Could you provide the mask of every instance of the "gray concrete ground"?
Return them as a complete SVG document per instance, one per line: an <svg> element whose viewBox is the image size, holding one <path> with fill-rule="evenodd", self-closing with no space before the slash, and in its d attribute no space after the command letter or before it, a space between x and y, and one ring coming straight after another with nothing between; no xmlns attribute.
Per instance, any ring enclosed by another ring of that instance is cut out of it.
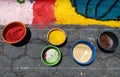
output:
<svg viewBox="0 0 120 77"><path fill-rule="evenodd" d="M49 67L45 65L41 62L40 55L42 48L49 44L47 40L46 39L46 35L50 28L40 29L42 30L36 30L33 28L29 26L28 27L31 33L31 38L30 36L30 32L28 35L28 43L15 46L8 44L2 41L1 36L0 37L0 77L120 77L120 46L115 52L111 53L106 53L102 51L98 48L97 42L97 38L100 32L108 30L115 32L118 36L120 39L120 29L116 28L111 28L100 26L94 26L86 27L74 25L66 25L62 26L58 25L53 27L58 27L63 29L66 32L67 36L67 42L64 46L60 47L59 47L61 51L63 56L62 60L58 65L53 67ZM79 39L85 39L91 41L96 48L97 54L95 61L90 65L86 66L82 66L75 63L72 59L70 54L70 50L71 44L77 40L81 40ZM2 27L0 27L0 32L2 31Z"/></svg>

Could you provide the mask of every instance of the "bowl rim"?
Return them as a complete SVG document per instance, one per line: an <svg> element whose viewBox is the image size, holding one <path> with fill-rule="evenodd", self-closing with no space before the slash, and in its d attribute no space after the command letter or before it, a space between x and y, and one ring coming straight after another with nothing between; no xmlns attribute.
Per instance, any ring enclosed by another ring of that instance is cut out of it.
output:
<svg viewBox="0 0 120 77"><path fill-rule="evenodd" d="M26 35L27 31L26 25L23 23L19 21L14 21L12 22L11 22L4 26L3 30L2 31L2 37L3 41L10 44L14 44L18 43L23 40L23 39ZM24 27L25 31L25 32L21 39L17 40L18 41L11 42L6 40L3 35L6 28L11 24L13 24L14 23L18 23L22 25Z"/></svg>
<svg viewBox="0 0 120 77"><path fill-rule="evenodd" d="M57 47L52 45L48 45L46 46L42 49L42 50L40 54L41 61L46 65L49 66L53 66L57 65L60 61L62 57L62 55L60 49ZM57 53L58 51L59 56L56 62L52 63L49 63L44 60L43 55L45 51L47 48L51 48L56 49Z"/></svg>
<svg viewBox="0 0 120 77"><path fill-rule="evenodd" d="M65 31L60 28L53 28L49 30L47 34L47 39L50 44L58 46L64 43L67 37L67 35ZM59 44L52 43L49 39L49 34L53 31L55 30L58 30L62 32L65 36L64 40L62 40L64 41Z"/></svg>
<svg viewBox="0 0 120 77"><path fill-rule="evenodd" d="M99 35L97 41L99 46L102 50L111 52L117 49L119 45L119 41L118 37L116 33L108 30L109 31L102 31ZM115 36L116 37L118 42L117 41L117 46L116 47L111 49L103 47L100 41L100 37L102 34L106 34L104 33L109 33Z"/></svg>
<svg viewBox="0 0 120 77"><path fill-rule="evenodd" d="M70 52L72 56L72 58L77 64L82 65L84 66L85 64L85 66L91 64L93 61L94 63L94 61L96 57L96 49L92 43L88 41L83 39L84 40L78 40L74 42L71 46ZM78 44L84 44L88 46L89 46L92 51L92 55L90 59L89 60L89 61L82 63L84 62L81 62L77 61L73 55L73 51L74 47Z"/></svg>

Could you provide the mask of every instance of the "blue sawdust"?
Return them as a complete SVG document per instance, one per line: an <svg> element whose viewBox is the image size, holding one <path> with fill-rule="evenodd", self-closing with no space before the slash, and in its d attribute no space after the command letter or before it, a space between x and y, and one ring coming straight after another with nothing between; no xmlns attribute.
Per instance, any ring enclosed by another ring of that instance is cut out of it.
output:
<svg viewBox="0 0 120 77"><path fill-rule="evenodd" d="M119 20L120 18L120 11L119 13L120 9L120 0L71 0L71 2L73 6L74 7L75 7L77 13L78 13L86 17L87 17L99 20Z"/></svg>

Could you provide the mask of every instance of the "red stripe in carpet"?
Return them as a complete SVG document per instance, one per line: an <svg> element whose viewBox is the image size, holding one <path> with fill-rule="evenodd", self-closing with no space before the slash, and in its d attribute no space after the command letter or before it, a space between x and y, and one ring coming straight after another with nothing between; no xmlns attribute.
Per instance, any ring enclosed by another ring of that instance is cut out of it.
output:
<svg viewBox="0 0 120 77"><path fill-rule="evenodd" d="M33 6L33 16L34 16L32 24L34 25L35 24L40 24L39 28L44 28L50 26L50 23L53 23L55 20L54 11L53 6L55 2L55 0L35 0L35 2Z"/></svg>

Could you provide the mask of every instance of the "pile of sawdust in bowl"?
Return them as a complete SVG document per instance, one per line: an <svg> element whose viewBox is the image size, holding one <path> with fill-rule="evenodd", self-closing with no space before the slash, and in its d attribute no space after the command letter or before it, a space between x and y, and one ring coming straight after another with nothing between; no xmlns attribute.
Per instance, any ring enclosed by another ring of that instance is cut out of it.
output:
<svg viewBox="0 0 120 77"><path fill-rule="evenodd" d="M90 47L84 44L78 44L74 47L73 51L73 55L75 59L79 62L84 63L89 61L92 56L92 51Z"/></svg>
<svg viewBox="0 0 120 77"><path fill-rule="evenodd" d="M96 50L92 43L84 40L80 40L76 41L76 42L72 44L71 51L72 57L75 62L81 65L87 65L91 64L94 60L96 56Z"/></svg>

